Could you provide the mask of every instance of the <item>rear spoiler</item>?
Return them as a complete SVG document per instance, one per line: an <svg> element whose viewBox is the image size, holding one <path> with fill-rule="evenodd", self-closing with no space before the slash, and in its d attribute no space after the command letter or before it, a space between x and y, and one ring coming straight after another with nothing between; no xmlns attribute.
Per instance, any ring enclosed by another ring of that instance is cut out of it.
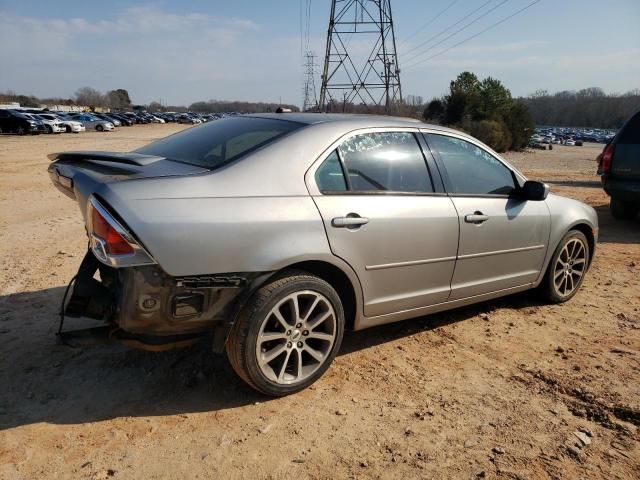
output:
<svg viewBox="0 0 640 480"><path fill-rule="evenodd" d="M137 166L145 166L156 162L160 160L164 160L164 157L140 154L131 152L115 152L93 151L74 151L69 152L49 154L48 157L51 161L61 160L66 161L102 161L114 163L118 163Z"/></svg>

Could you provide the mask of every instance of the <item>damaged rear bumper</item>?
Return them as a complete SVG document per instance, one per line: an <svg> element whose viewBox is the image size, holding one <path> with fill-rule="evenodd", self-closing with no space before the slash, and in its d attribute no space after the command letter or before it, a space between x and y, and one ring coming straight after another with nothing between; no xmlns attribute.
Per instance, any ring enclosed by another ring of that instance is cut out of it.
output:
<svg viewBox="0 0 640 480"><path fill-rule="evenodd" d="M216 329L221 329L225 339L238 302L246 293L260 274L252 273L239 273L175 277L169 276L156 265L121 268L110 267L98 261L92 252L88 250L75 278L66 303L63 307L64 317L86 317L104 321L109 337L131 346L153 350L161 350L190 344Z"/></svg>

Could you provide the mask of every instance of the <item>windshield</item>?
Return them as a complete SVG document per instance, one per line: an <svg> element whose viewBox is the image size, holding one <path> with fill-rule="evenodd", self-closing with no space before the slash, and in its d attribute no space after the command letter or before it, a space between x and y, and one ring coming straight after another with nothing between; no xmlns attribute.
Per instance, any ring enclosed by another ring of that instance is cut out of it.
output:
<svg viewBox="0 0 640 480"><path fill-rule="evenodd" d="M278 138L303 126L303 124L284 120L269 119L252 117L233 117L214 121L197 127L193 127L141 148L134 152L138 153L159 156L169 159L210 169L215 169L227 164L237 158L272 142Z"/></svg>

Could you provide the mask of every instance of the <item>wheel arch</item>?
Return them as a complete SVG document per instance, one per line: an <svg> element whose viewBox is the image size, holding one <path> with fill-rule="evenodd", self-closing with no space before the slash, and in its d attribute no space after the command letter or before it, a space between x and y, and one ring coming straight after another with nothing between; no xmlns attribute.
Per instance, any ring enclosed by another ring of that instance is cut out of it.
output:
<svg viewBox="0 0 640 480"><path fill-rule="evenodd" d="M318 277L330 284L336 291L342 302L345 315L345 327L350 330L355 328L359 302L356 293L356 288L347 274L339 267L329 262L318 260L307 260L289 265L278 272L289 270L302 270Z"/></svg>
<svg viewBox="0 0 640 480"><path fill-rule="evenodd" d="M330 259L310 259L294 260L272 271L260 274L236 299L229 307L228 313L229 321L221 324L214 330L213 339L213 351L222 352L231 329L234 324L242 306L256 291L275 277L289 271L301 270L318 277L330 284L336 291L342 302L345 315L345 329L357 330L361 322L362 302L362 288L356 275L345 262L344 266L339 258L334 257Z"/></svg>
<svg viewBox="0 0 640 480"><path fill-rule="evenodd" d="M589 267L590 267L594 257L595 249L595 245L596 241L592 226L591 226L586 223L582 222L583 223L578 223L570 227L568 231L573 230L577 230L584 234L587 239L589 248Z"/></svg>
<svg viewBox="0 0 640 480"><path fill-rule="evenodd" d="M584 234L587 239L589 250L589 260L588 269L591 265L594 257L597 240L594 231L594 226L585 221L576 221L576 222L568 226L557 236L557 240L549 244L544 264L539 277L534 284L534 288L541 284L550 266L553 255L556 251L562 240L569 231L576 230Z"/></svg>

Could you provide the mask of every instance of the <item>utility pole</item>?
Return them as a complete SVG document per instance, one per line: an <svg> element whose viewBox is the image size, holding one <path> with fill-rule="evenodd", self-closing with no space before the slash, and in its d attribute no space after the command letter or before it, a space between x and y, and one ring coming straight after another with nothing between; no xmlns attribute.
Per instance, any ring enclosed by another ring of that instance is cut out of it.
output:
<svg viewBox="0 0 640 480"><path fill-rule="evenodd" d="M303 90L303 111L318 111L318 100L315 79L316 72L315 69L316 65L315 60L316 56L312 51L308 51L304 54L306 60L304 64L305 72L305 78Z"/></svg>
<svg viewBox="0 0 640 480"><path fill-rule="evenodd" d="M383 106L386 113L392 113L402 101L400 77L391 6L391 0L332 0L320 97L320 107L323 111L333 104L332 99L342 91L343 101L343 110L349 104L357 103L366 105ZM369 45L369 56L358 55L348 47L351 41Z"/></svg>

